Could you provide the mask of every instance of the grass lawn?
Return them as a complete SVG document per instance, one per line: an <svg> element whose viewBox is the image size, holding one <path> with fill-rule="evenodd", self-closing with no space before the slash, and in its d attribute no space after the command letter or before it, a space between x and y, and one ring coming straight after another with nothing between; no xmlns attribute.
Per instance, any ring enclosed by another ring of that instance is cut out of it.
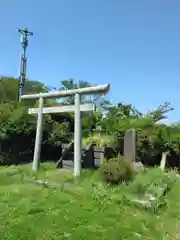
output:
<svg viewBox="0 0 180 240"><path fill-rule="evenodd" d="M71 172L60 170L56 170L54 165L43 164L40 172L36 175L31 172L31 165L17 167L13 166L0 168L0 239L35 240L69 239L76 240L82 239L87 240L104 240L109 239L118 240L135 239L152 240L180 239L180 179L175 182L165 198L166 202L166 207L159 210L159 212L155 213L138 208L130 204L124 200L124 195L130 191L132 187L136 189L138 182L142 182L145 188L149 178L155 178L159 172L155 170L138 177L128 186L124 185L114 188L109 188L100 183L98 173L87 172L83 172L82 177L77 184L73 182L73 176ZM49 180L48 186L44 185L36 184L31 181L34 178Z"/></svg>

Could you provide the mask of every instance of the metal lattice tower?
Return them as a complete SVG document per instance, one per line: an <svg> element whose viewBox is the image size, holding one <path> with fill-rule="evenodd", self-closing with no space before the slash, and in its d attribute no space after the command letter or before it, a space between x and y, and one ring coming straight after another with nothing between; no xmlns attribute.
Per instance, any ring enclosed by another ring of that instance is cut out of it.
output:
<svg viewBox="0 0 180 240"><path fill-rule="evenodd" d="M33 34L31 31L30 33L26 27L24 30L18 29L18 30L21 35L22 52L21 55L20 69L19 86L19 101L21 100L21 96L24 95L24 91L26 79L26 69L27 61L26 52L28 45L28 36L32 36Z"/></svg>

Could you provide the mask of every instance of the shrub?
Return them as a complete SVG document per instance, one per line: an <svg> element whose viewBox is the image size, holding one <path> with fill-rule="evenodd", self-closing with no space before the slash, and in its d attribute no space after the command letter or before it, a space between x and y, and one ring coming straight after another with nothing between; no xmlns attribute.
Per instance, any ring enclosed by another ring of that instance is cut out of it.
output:
<svg viewBox="0 0 180 240"><path fill-rule="evenodd" d="M151 168L147 169L145 173L141 173L137 175L133 182L129 185L129 190L131 194L144 194L146 193L151 194L157 198L163 189L169 190L171 188L177 179L177 176L176 171L170 171L166 172L162 171L159 167L157 168Z"/></svg>
<svg viewBox="0 0 180 240"><path fill-rule="evenodd" d="M103 179L106 183L115 184L119 184L123 182L128 182L132 179L134 175L134 171L131 162L119 157L116 157L104 162L100 167L100 173Z"/></svg>
<svg viewBox="0 0 180 240"><path fill-rule="evenodd" d="M113 135L104 134L100 133L92 133L94 134L90 134L88 137L84 138L83 139L83 144L85 145L89 145L89 146L93 144L94 144L98 147L113 146L115 146L117 141L116 140L115 136Z"/></svg>

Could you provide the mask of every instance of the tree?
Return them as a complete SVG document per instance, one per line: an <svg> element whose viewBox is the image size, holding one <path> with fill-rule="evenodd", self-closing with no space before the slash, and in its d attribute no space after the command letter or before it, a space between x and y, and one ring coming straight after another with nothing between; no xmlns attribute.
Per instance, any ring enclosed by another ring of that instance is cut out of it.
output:
<svg viewBox="0 0 180 240"><path fill-rule="evenodd" d="M82 122L82 127L84 130L83 134L93 130L95 128L97 120L97 113L87 112L83 112L82 114L81 112ZM76 83L73 79L69 79L67 80L63 80L61 81L61 85L59 89L61 91L66 90L70 90L79 88L90 87L93 85L88 82L89 81L81 80L77 82L79 83ZM95 96L81 96L81 102L82 104L87 103L95 103L97 96L93 95ZM64 98L63 101L64 104L74 104L74 96L69 96L71 97ZM71 114L72 117L75 114Z"/></svg>
<svg viewBox="0 0 180 240"><path fill-rule="evenodd" d="M0 77L0 103L10 102L13 101L17 101L18 97L19 87L19 82L16 78L10 77ZM48 90L43 83L42 83L38 81L27 81L25 87L25 92L26 94L31 93L47 92Z"/></svg>
<svg viewBox="0 0 180 240"><path fill-rule="evenodd" d="M66 80L62 80L60 86L59 90L62 91L67 90L71 90L79 88L89 87L92 85L87 81L81 80L76 83L73 79L70 79ZM74 96L70 96L70 97L65 98L63 102L66 104L74 104ZM84 95L81 100L83 103L88 101L86 96L86 98L85 99Z"/></svg>
<svg viewBox="0 0 180 240"><path fill-rule="evenodd" d="M166 115L168 113L171 111L175 110L174 109L171 105L170 102L166 102L163 104L158 106L155 110L151 111L148 112L148 115L152 116L155 122L158 122L159 121L167 118Z"/></svg>
<svg viewBox="0 0 180 240"><path fill-rule="evenodd" d="M98 111L90 112L84 112L81 114L82 118L83 136L90 137L96 133L101 140L104 136L111 141L116 142L116 145L122 147L120 143L123 139L125 131L131 128L135 128L137 137L137 150L138 156L146 161L150 155L158 155L165 151L169 151L176 154L180 152L180 124L166 126L159 121L166 118L168 113L173 110L169 102L166 102L155 109L146 113L142 113L135 108L132 104L119 103L114 105L100 95L82 96L81 103L95 103ZM12 158L21 159L21 155L28 157L32 152L34 142L36 123L36 116L29 116L27 109L30 106L37 106L38 102L30 100L23 101L19 104L17 101L19 82L16 78L0 77L0 129L1 151L3 148L3 159ZM63 142L71 141L74 130L74 113L45 114L44 119L43 148L47 155L47 149L52 149L57 148ZM80 81L77 83L72 79L61 81L60 90L68 90L92 86L88 81ZM48 92L48 88L43 83L36 81L27 81L25 89L26 93ZM46 100L44 104L52 106L62 104L74 104L74 97L66 97L61 102L54 100Z"/></svg>

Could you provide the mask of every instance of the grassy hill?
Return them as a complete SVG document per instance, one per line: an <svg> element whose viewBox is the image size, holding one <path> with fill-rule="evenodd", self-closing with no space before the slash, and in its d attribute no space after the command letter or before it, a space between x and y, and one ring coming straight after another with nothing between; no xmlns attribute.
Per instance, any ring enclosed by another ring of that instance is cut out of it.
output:
<svg viewBox="0 0 180 240"><path fill-rule="evenodd" d="M0 239L5 240L27 240L31 239L43 240L68 239L77 240L82 239L86 240L127 239L144 239L161 240L180 239L180 180L171 181L171 188L164 198L165 205L156 212L137 207L126 200L125 196L135 191L149 188L154 190L156 185L161 182L165 182L167 178L159 169L149 170L144 174L140 174L132 183L127 186L125 184L115 188L105 186L101 183L97 172L83 172L81 179L75 183L71 172L60 170L54 170L54 165L44 164L41 170L37 175L32 173L30 165L20 166L4 167L0 168ZM175 173L170 173L169 176L175 179ZM45 179L46 182L40 181Z"/></svg>

